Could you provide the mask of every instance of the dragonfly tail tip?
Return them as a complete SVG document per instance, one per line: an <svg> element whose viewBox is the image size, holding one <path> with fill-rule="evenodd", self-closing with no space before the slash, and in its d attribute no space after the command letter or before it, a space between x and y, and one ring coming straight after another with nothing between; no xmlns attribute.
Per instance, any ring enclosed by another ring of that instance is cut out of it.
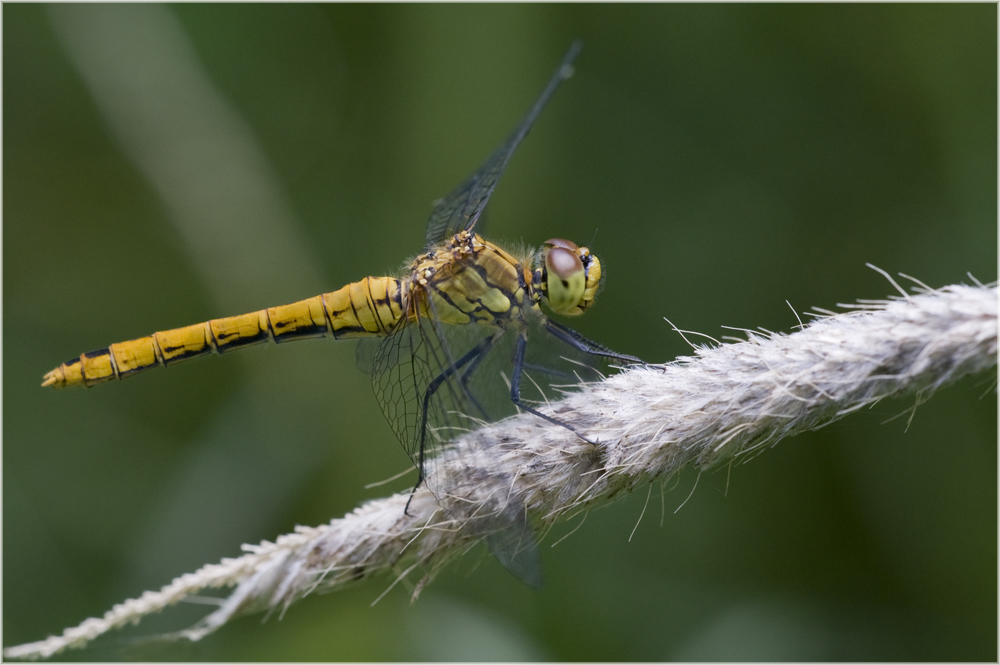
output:
<svg viewBox="0 0 1000 665"><path fill-rule="evenodd" d="M59 369L50 371L43 376L43 381L41 384L42 387L46 387L53 386L58 388L61 384L59 374Z"/></svg>

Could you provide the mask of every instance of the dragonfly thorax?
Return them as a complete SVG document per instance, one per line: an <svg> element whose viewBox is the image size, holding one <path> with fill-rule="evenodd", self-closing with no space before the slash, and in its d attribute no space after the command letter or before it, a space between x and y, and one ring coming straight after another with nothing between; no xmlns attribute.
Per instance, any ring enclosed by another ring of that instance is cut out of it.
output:
<svg viewBox="0 0 1000 665"><path fill-rule="evenodd" d="M544 247L536 258L533 283L550 308L556 313L569 316L581 315L593 302L601 280L601 262L585 247L579 247L573 242L563 239L554 238L547 241Z"/></svg>
<svg viewBox="0 0 1000 665"><path fill-rule="evenodd" d="M503 327L520 317L522 308L532 301L530 275L521 261L496 245L469 231L462 231L431 251L419 256L413 261L403 282L409 318L429 317L448 324L474 324Z"/></svg>

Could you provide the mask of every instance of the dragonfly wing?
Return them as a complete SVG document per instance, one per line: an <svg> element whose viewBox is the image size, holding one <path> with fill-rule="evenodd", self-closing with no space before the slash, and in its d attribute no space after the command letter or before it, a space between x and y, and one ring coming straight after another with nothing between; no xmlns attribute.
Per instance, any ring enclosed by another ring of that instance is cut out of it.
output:
<svg viewBox="0 0 1000 665"><path fill-rule="evenodd" d="M429 251L447 238L463 230L473 229L507 165L508 161L562 81L572 75L572 64L582 48L582 43L578 41L573 43L541 95L515 130L491 155L478 170L443 199L437 201L427 223L425 249Z"/></svg>
<svg viewBox="0 0 1000 665"><path fill-rule="evenodd" d="M474 534L483 538L490 550L505 567L521 581L536 588L542 584L541 561L535 538L522 504L507 497L510 478L492 477L494 488L456 474L447 475L445 465L470 451L449 446L457 436L512 412L505 375L498 367L510 366L510 341L518 332L478 325L446 326L426 317L403 326L389 336L358 350L359 365L369 365L376 395L386 418L414 464L423 470L421 476L444 510ZM473 517L461 513L482 500Z"/></svg>
<svg viewBox="0 0 1000 665"><path fill-rule="evenodd" d="M362 340L357 353L359 367L371 373L374 390L385 417L414 464L422 469L421 477L446 512L480 538L506 569L528 586L538 587L542 584L541 559L533 531L523 506L506 491L512 479L495 473L484 486L482 478L468 478L459 473L446 473L445 464L454 463L463 471L467 469L459 455L478 453L467 448L457 449L451 445L457 436L517 412L510 398L510 383L514 370L514 347L522 334L529 338L521 369L521 400L540 409L583 382L598 380L611 366L625 359L562 326L555 326L536 308L527 307L522 313L526 325L501 328L479 325L443 325L428 317L408 322L386 338ZM474 520L464 511L485 495L487 502L477 510ZM483 452L503 454L500 447Z"/></svg>
<svg viewBox="0 0 1000 665"><path fill-rule="evenodd" d="M371 375L374 368L375 356L380 346L385 340L384 338L374 337L367 337L359 340L355 350L356 362L357 368L366 375Z"/></svg>
<svg viewBox="0 0 1000 665"><path fill-rule="evenodd" d="M461 433L478 427L485 417L465 393L461 381L460 368L455 368L457 362L492 332L480 326L462 326L479 334L467 348L453 348L443 340L439 328L445 327L428 318L424 317L400 327L389 336L378 341L374 349L359 348L359 366L369 365L376 397L388 422L413 462L426 471L431 460L437 457L441 449Z"/></svg>
<svg viewBox="0 0 1000 665"><path fill-rule="evenodd" d="M489 550L508 571L525 584L535 589L540 589L543 585L542 561L534 531L522 509L519 515L513 514L519 506L515 506L509 501L506 508L500 519L494 518L497 526L492 528L487 525L484 540Z"/></svg>

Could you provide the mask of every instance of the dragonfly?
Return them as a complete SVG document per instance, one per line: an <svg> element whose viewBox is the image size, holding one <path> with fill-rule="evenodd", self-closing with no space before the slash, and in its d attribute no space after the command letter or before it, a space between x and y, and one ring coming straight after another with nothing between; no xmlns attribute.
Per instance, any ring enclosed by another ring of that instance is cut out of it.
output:
<svg viewBox="0 0 1000 665"><path fill-rule="evenodd" d="M488 202L511 157L561 83L570 76L582 43L574 42L530 111L480 168L444 198L436 201L426 225L424 250L396 276L367 277L330 292L290 304L163 331L81 354L44 375L43 387L91 386L208 354L219 354L266 342L281 343L312 338L359 339L358 366L371 375L375 395L390 426L419 472L415 490L424 483L439 500L449 488L435 486L433 467L442 450L462 432L522 411L566 428L592 444L574 425L539 410L549 394L600 376L604 367L643 363L639 358L610 350L544 315L541 304L560 316L579 316L592 307L603 277L600 260L587 248L561 238L550 238L539 251L509 251L475 233ZM483 536L489 549L512 574L531 586L541 586L540 558L523 510L515 506Z"/></svg>

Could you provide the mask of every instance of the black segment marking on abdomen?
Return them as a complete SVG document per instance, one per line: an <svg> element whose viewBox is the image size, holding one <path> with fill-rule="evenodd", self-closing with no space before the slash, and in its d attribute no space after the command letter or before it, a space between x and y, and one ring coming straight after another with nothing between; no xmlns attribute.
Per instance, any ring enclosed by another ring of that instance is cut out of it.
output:
<svg viewBox="0 0 1000 665"><path fill-rule="evenodd" d="M280 330L274 331L274 339L275 343L280 343L308 338L324 337L327 331L326 325L313 324Z"/></svg>
<svg viewBox="0 0 1000 665"><path fill-rule="evenodd" d="M346 334L354 333L363 334L372 334L363 326L345 326L334 331L334 339L341 337Z"/></svg>
<svg viewBox="0 0 1000 665"><path fill-rule="evenodd" d="M267 333L260 330L257 334L249 337L239 335L238 333L233 333L229 335L216 335L217 344L216 347L217 353L221 354L232 350L267 341L269 337Z"/></svg>
<svg viewBox="0 0 1000 665"><path fill-rule="evenodd" d="M169 366L173 363L211 353L214 348L210 345L206 345L202 350L183 350L184 346L166 347L160 351L165 354L161 357L157 353L158 361L165 366ZM154 350L160 346L154 338ZM175 356L173 354L180 349L182 351ZM166 355L174 356L167 360Z"/></svg>

